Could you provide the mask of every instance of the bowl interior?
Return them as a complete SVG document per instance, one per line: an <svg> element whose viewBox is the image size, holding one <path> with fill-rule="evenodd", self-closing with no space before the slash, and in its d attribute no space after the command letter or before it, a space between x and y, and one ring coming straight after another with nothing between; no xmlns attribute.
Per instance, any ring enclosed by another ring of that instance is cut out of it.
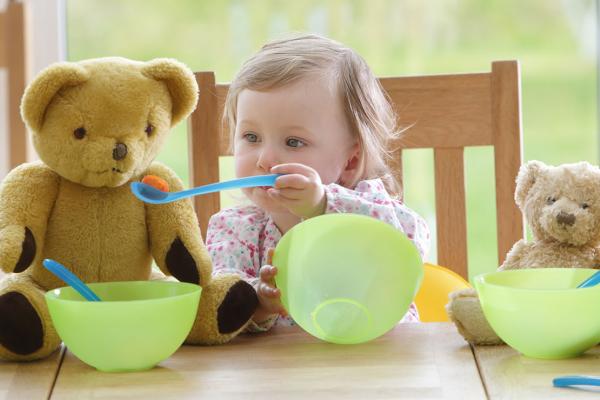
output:
<svg viewBox="0 0 600 400"><path fill-rule="evenodd" d="M128 281L124 282L113 282L91 283L87 285L105 302L125 302L155 300L191 294L200 290L200 286L181 282L155 281ZM48 292L47 296L60 300L73 301L86 301L78 292L71 287L67 286L52 290Z"/></svg>
<svg viewBox="0 0 600 400"><path fill-rule="evenodd" d="M328 214L305 221L288 231L280 241L275 251L273 263L279 270L275 281L282 294L282 302L292 317L305 330L317 337L334 343L358 343L370 340L386 332L404 316L418 289L423 275L422 262L417 249L406 236L388 224L369 217L351 214Z"/></svg>
<svg viewBox="0 0 600 400"><path fill-rule="evenodd" d="M574 288L594 273L597 270L591 269L553 268L529 268L531 269L510 270L495 272L481 275L475 279L483 283L488 284L502 286L507 288L529 290L565 290Z"/></svg>

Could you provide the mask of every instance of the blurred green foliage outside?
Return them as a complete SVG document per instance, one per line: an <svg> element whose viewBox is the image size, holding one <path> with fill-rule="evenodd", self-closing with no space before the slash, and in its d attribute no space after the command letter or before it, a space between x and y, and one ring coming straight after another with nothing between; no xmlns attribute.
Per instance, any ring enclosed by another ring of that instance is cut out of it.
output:
<svg viewBox="0 0 600 400"><path fill-rule="evenodd" d="M213 1L183 0L69 0L67 9L68 55L70 60L109 56L121 56L141 60L159 57L175 57L195 70L215 70L219 81L230 81L241 64L266 41L293 32L313 32L325 35L351 46L365 58L378 76L489 71L492 60L515 59L520 60L522 81L522 111L525 160L536 159L552 164L586 160L597 164L596 40L595 2L591 0L442 0L428 2L416 0L327 1L235 0ZM492 151L488 148L475 148L466 151L466 174L470 277L497 268L495 210ZM405 195L407 204L426 217L431 227L435 227L432 153L416 149L405 156ZM185 124L180 124L173 132L159 158L175 170L187 182L188 175ZM231 163L224 160L226 174L231 176ZM435 262L435 248L428 259Z"/></svg>

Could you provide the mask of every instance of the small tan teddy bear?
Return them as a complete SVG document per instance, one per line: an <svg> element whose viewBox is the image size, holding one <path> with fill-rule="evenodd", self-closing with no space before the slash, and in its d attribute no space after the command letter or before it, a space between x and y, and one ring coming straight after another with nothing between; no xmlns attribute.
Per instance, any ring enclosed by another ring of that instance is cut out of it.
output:
<svg viewBox="0 0 600 400"><path fill-rule="evenodd" d="M258 303L254 289L235 275L212 277L211 261L203 244L195 213L189 199L162 205L148 205L139 200L130 192L130 183L151 174L164 180L172 191L183 190L182 182L168 167L153 161L163 144L172 126L186 118L196 106L199 91L193 73L184 65L174 60L166 59L138 62L120 58L105 58L76 62L57 63L42 71L27 88L22 101L22 115L32 134L33 142L41 161L24 164L12 170L0 185L0 266L7 274L0 282L0 359L31 360L45 357L59 347L60 340L52 324L44 298L44 291L65 285L41 265L44 258L54 259L68 267L85 282L141 280L150 279L153 258L163 274L203 286L198 315L186 342L209 344L228 341L243 329L253 314Z"/></svg>
<svg viewBox="0 0 600 400"><path fill-rule="evenodd" d="M562 165L555 167L546 165L538 161L530 161L522 166L518 174L515 200L527 220L534 239L529 242L522 239L513 246L499 270L526 268L560 267L571 268L600 268L600 169L586 162ZM502 340L497 336L485 319L475 289L466 289L452 293L446 310L462 336L469 342L480 345L502 344Z"/></svg>

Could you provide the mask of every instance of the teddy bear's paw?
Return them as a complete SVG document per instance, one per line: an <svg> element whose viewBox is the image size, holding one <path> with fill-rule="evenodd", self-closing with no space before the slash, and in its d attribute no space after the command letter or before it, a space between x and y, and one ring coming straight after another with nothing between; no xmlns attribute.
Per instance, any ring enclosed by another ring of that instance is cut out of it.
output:
<svg viewBox="0 0 600 400"><path fill-rule="evenodd" d="M0 295L0 359L18 361L26 361L44 358L57 349L61 341L52 325L43 297L43 292L31 286L27 287L11 287L3 283L4 289ZM26 294L21 290L26 289Z"/></svg>
<svg viewBox="0 0 600 400"><path fill-rule="evenodd" d="M187 339L187 343L196 344L217 344L224 343L230 340L242 331L251 319L258 305L258 298L253 287L235 275L223 275L214 278L208 286L203 287L197 318Z"/></svg>
<svg viewBox="0 0 600 400"><path fill-rule="evenodd" d="M224 299L219 306L217 317L219 333L224 334L230 334L236 332L246 325L256 310L258 303L258 298L255 289L249 284L243 280L239 280L229 289Z"/></svg>
<svg viewBox="0 0 600 400"><path fill-rule="evenodd" d="M194 258L181 239L178 236L172 243L165 257L165 261L167 268L172 275L180 281L202 285L204 288L204 283L200 282L200 278L197 266Z"/></svg>
<svg viewBox="0 0 600 400"><path fill-rule="evenodd" d="M40 349L43 344L43 327L40 319L37 313L25 296L18 292L12 291L0 295L0 345L5 349L15 354L24 355L30 354Z"/></svg>
<svg viewBox="0 0 600 400"><path fill-rule="evenodd" d="M475 289L464 289L450 294L450 301L446 307L449 317L456 326L460 334L469 342L478 345L491 345L502 344L503 342L496 334L487 321L484 315L477 295Z"/></svg>
<svg viewBox="0 0 600 400"><path fill-rule="evenodd" d="M30 266L35 256L36 250L36 243L32 232L29 228L17 225L9 225L0 230L0 268L6 272L22 272Z"/></svg>

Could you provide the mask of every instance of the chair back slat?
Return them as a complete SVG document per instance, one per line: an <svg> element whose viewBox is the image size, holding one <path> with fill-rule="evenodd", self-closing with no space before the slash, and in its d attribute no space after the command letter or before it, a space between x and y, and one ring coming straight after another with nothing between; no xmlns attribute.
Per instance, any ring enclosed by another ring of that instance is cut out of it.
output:
<svg viewBox="0 0 600 400"><path fill-rule="evenodd" d="M464 148L435 148L434 153L435 191L437 240L438 264L449 267L463 277L467 277L467 240L464 171Z"/></svg>
<svg viewBox="0 0 600 400"><path fill-rule="evenodd" d="M525 230L524 217L516 205L514 198L514 194L516 186L515 180L523 159L522 146L520 99L520 76L517 62L505 61L493 62L491 76L492 118L494 122L492 126L492 132L494 140L494 154L497 220L498 265L503 263L507 253L518 239L525 237Z"/></svg>
<svg viewBox="0 0 600 400"><path fill-rule="evenodd" d="M191 116L188 122L188 147L191 185L194 187L219 181L219 159L220 153L219 148L221 140L219 126L219 118L214 117L217 115L217 100L215 86L215 75L211 72L203 72L195 74L199 89L199 98L196 110ZM205 195L193 197L194 205L199 221L203 237L206 237L206 230L210 216L220 210L220 201L219 192Z"/></svg>

